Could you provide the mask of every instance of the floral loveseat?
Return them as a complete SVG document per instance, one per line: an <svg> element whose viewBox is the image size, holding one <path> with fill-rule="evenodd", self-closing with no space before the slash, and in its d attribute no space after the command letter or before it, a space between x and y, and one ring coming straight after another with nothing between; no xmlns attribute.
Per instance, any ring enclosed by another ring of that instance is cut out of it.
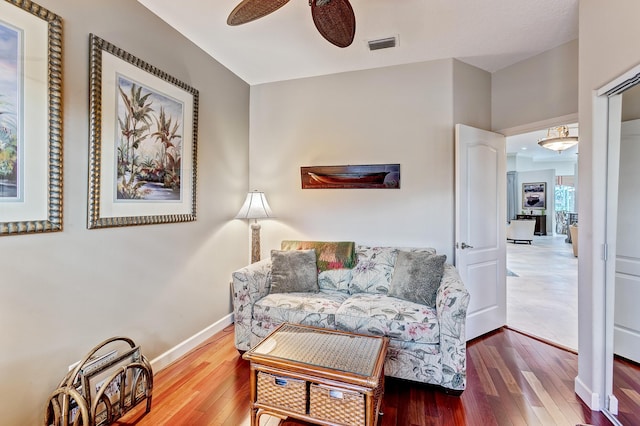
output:
<svg viewBox="0 0 640 426"><path fill-rule="evenodd" d="M324 270L317 274L318 289L314 291L276 293L272 291L272 259L265 259L233 272L233 299L235 330L235 345L238 350L245 351L253 347L280 323L286 322L379 336L388 336L390 342L385 364L385 375L393 377L437 385L454 394L462 393L466 385L466 351L465 324L469 295L455 267L449 264L442 265L442 275L433 298L433 307L389 295L398 253L416 253L435 254L435 249L427 248L371 247L355 246L355 267Z"/></svg>

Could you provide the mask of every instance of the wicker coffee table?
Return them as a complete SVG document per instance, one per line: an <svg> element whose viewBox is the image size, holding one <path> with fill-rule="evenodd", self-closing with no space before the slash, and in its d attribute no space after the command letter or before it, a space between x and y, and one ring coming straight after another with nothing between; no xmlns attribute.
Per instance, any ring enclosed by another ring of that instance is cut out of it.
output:
<svg viewBox="0 0 640 426"><path fill-rule="evenodd" d="M388 338L368 336L285 323L281 325L255 347L242 356L250 361L251 413L251 426L258 426L261 414L268 414L283 419L290 417L321 425L376 426L384 388L384 376L383 369L388 343Z"/></svg>

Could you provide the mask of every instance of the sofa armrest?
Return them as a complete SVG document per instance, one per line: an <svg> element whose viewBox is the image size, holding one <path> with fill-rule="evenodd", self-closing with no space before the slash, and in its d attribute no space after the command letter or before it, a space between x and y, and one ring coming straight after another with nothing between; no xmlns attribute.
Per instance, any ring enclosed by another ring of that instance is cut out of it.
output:
<svg viewBox="0 0 640 426"><path fill-rule="evenodd" d="M250 350L251 325L251 321L254 304L259 300L269 294L271 282L271 263L270 259L265 259L242 268L232 273L232 282L235 337L235 345L238 350Z"/></svg>
<svg viewBox="0 0 640 426"><path fill-rule="evenodd" d="M465 330L467 311L470 298L469 294L463 283L457 270L453 265L445 264L444 274L436 297L436 309L440 327L440 346L442 357L443 378L442 385L448 388L456 390L463 390L466 385L466 339Z"/></svg>

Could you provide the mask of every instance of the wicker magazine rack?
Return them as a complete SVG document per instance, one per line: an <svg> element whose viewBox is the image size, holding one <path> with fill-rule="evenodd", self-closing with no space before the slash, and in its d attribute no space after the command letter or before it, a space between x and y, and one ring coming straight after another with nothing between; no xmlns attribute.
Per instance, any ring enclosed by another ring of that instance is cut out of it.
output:
<svg viewBox="0 0 640 426"><path fill-rule="evenodd" d="M151 366L137 345L131 339L124 337L114 337L104 341L92 349L64 378L48 400L44 415L44 426L103 426L110 425L141 402L146 401L146 412L150 411L152 398L153 378Z"/></svg>

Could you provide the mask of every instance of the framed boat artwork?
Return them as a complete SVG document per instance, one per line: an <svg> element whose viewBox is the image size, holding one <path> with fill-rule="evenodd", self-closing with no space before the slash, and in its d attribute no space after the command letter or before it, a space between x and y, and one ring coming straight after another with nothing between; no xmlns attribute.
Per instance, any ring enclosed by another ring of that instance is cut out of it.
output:
<svg viewBox="0 0 640 426"><path fill-rule="evenodd" d="M533 183L522 183L522 209L546 209L546 182L537 182Z"/></svg>
<svg viewBox="0 0 640 426"><path fill-rule="evenodd" d="M311 166L301 167L301 175L302 189L321 189L336 188L340 189L355 188L396 189L400 188L400 164L380 164L378 165L351 165L329 166Z"/></svg>

